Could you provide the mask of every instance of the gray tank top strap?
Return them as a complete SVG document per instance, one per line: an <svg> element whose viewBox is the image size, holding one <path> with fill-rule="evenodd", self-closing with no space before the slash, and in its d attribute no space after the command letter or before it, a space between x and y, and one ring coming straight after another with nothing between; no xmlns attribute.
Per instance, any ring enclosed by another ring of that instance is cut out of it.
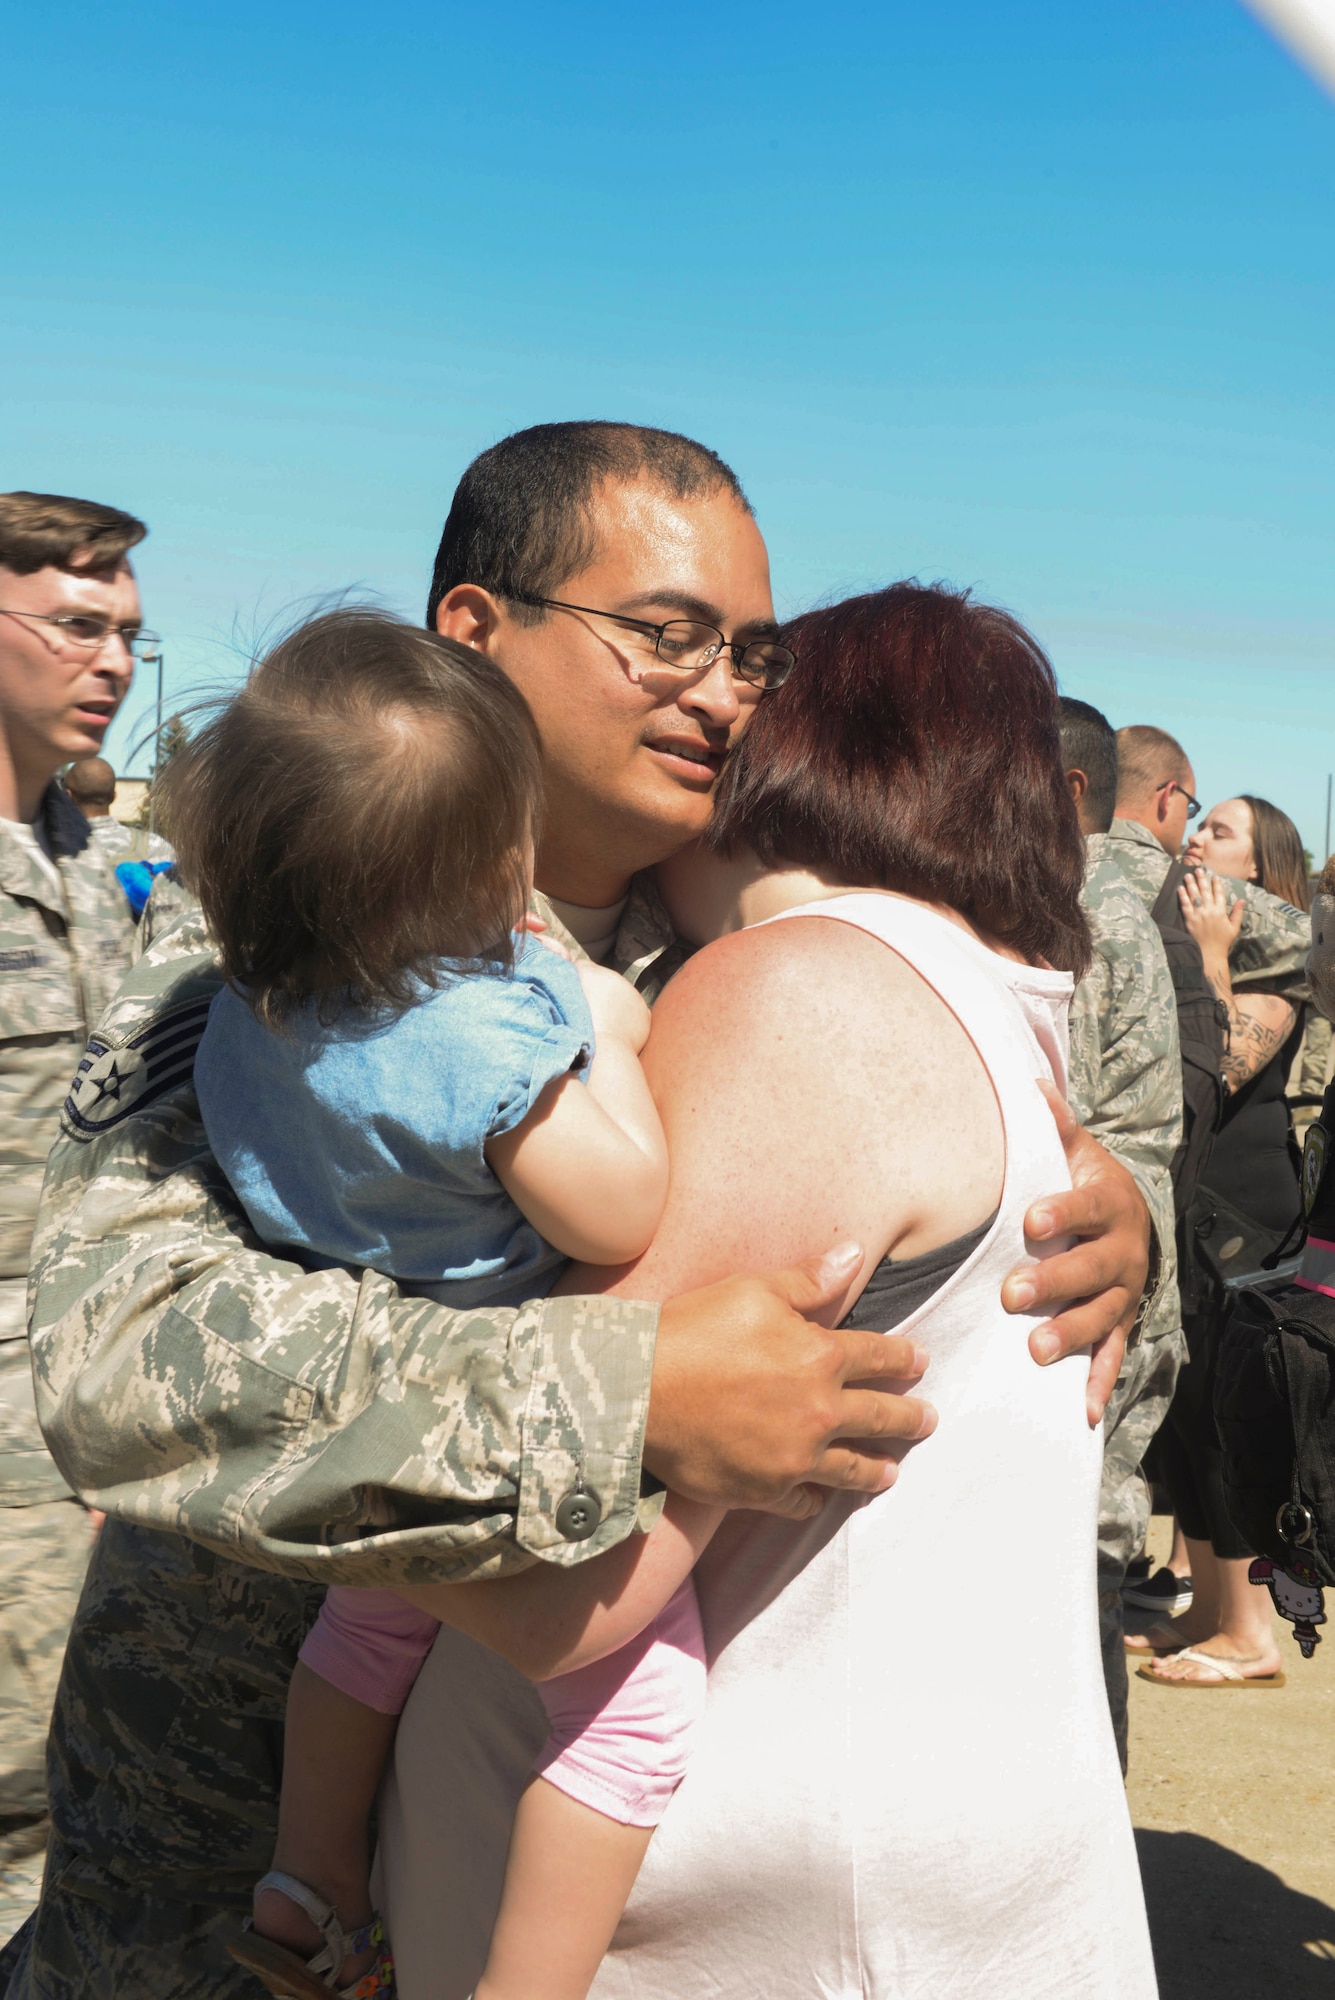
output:
<svg viewBox="0 0 1335 2000"><path fill-rule="evenodd" d="M918 1311L968 1260L994 1226L996 1212L975 1230L916 1257L900 1260L884 1257L873 1271L862 1294L840 1324L856 1330L889 1331Z"/></svg>

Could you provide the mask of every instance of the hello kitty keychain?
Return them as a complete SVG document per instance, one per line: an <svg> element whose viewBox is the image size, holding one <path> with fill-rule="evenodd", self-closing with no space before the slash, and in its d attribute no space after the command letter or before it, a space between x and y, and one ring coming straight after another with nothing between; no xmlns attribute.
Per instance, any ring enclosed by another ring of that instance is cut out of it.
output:
<svg viewBox="0 0 1335 2000"><path fill-rule="evenodd" d="M1277 1527L1289 1550L1282 1565L1262 1556L1251 1561L1248 1580L1254 1585L1268 1587L1276 1613L1294 1626L1294 1637L1305 1659L1311 1659L1321 1638L1315 1627L1327 1621L1319 1572L1299 1543L1310 1539L1312 1524L1309 1510L1292 1502L1278 1510ZM1292 1531L1297 1527L1305 1531L1296 1535Z"/></svg>

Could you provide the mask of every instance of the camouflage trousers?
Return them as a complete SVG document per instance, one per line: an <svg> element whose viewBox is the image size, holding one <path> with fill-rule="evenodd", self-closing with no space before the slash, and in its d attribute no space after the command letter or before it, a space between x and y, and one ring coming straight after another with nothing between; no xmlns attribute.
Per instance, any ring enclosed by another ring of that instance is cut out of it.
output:
<svg viewBox="0 0 1335 2000"><path fill-rule="evenodd" d="M70 1638L52 1722L48 1763L53 1834L40 1904L23 1937L3 2000L263 2000L263 1988L225 1953L249 1907L253 1884L270 1864L276 1828L287 1686L299 1647L323 1597L323 1589L228 1561L178 1536L109 1519L98 1538Z"/></svg>
<svg viewBox="0 0 1335 2000"><path fill-rule="evenodd" d="M0 1828L42 1816L45 1810L45 1743L65 1645L94 1538L89 1516L64 1482L43 1442L35 1413L28 1348L22 1315L23 1280L0 1281Z"/></svg>
<svg viewBox="0 0 1335 2000"><path fill-rule="evenodd" d="M191 1904L164 1899L148 1889L82 1881L78 1861L57 1837L49 1845L43 1901L15 1942L7 1987L0 1971L0 1995L5 2000L265 2000L265 1988L227 1956L226 1944L239 1934L241 1912L209 1901Z"/></svg>
<svg viewBox="0 0 1335 2000"><path fill-rule="evenodd" d="M1109 1704L1124 1775L1127 1767L1127 1684L1122 1591L1128 1566L1143 1548L1151 1514L1151 1488L1141 1466L1150 1444L1165 1419L1185 1352L1184 1336L1178 1331L1140 1344L1127 1353L1104 1418L1104 1455L1099 1512L1098 1559L1098 1594L1101 1649Z"/></svg>

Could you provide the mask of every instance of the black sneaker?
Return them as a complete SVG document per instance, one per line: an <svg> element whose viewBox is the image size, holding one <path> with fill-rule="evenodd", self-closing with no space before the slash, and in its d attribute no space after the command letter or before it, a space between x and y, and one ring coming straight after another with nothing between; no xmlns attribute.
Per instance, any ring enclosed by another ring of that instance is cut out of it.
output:
<svg viewBox="0 0 1335 2000"><path fill-rule="evenodd" d="M1179 1616L1190 1608L1194 1596L1191 1576L1180 1578L1167 1567L1162 1567L1153 1575L1144 1579L1128 1580L1123 1589L1123 1602L1134 1607L1172 1617Z"/></svg>

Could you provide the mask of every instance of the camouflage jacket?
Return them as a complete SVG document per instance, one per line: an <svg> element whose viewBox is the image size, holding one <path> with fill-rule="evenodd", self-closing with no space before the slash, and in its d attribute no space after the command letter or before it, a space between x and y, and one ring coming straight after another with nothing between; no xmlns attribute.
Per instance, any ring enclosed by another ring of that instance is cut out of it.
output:
<svg viewBox="0 0 1335 2000"><path fill-rule="evenodd" d="M1225 877L1233 899L1241 896L1246 906L1241 931L1230 952L1230 971L1235 991L1257 986L1300 1003L1307 997L1306 960L1311 942L1310 916L1254 885ZM1170 857L1148 829L1136 821L1117 818L1106 837L1110 850L1146 907L1152 910L1171 864Z"/></svg>
<svg viewBox="0 0 1335 2000"><path fill-rule="evenodd" d="M41 811L60 886L7 821L0 821L0 1279L24 1275L47 1155L56 1136L60 1111L87 1035L119 985L134 953L135 931L124 897L106 858L91 839L88 821L54 781L44 795Z"/></svg>
<svg viewBox="0 0 1335 2000"><path fill-rule="evenodd" d="M52 1153L34 1247L31 1334L42 1426L61 1470L92 1505L146 1526L175 1530L228 1557L309 1580L371 1583L495 1576L539 1558L566 1564L606 1550L630 1532L640 1514L642 1442L658 1317L656 1306L600 1297L538 1300L518 1309L455 1310L404 1295L376 1272L308 1271L259 1245L208 1150L192 1085L193 1054L221 974L198 914L189 914L142 957L87 1045ZM573 1542L559 1527L561 1502L582 1482L597 1498L600 1522L589 1538ZM627 961L655 953L631 924Z"/></svg>
<svg viewBox="0 0 1335 2000"><path fill-rule="evenodd" d="M1176 1003L1170 970L1159 933L1116 861L1105 834L1087 839L1088 861L1082 903L1091 928L1095 954L1091 968L1077 984L1071 1008L1070 1103L1081 1123L1131 1170L1150 1209L1160 1247L1162 1283L1142 1321L1141 1336L1147 1340L1175 1333L1181 1321L1176 1279L1174 1207L1170 1167L1182 1130L1182 1091Z"/></svg>
<svg viewBox="0 0 1335 2000"><path fill-rule="evenodd" d="M92 840L114 865L124 861L143 860L170 862L175 858L172 846L157 833L119 821L109 815L98 815L89 821Z"/></svg>

